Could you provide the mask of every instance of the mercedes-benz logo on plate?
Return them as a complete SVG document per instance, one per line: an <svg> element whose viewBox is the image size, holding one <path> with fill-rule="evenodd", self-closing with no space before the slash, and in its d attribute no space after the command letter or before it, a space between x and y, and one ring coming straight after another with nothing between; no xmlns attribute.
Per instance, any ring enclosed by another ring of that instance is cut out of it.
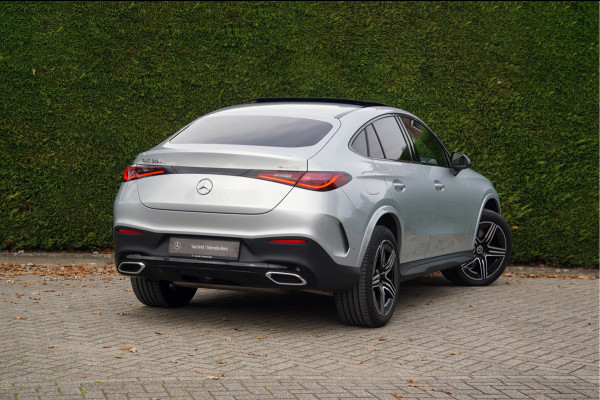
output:
<svg viewBox="0 0 600 400"><path fill-rule="evenodd" d="M176 250L180 250L182 246L180 242L175 242L174 245L174 249Z"/></svg>
<svg viewBox="0 0 600 400"><path fill-rule="evenodd" d="M213 184L211 180L207 178L206 178L199 181L196 187L197 191L200 195L205 195L211 192L212 188L213 188Z"/></svg>

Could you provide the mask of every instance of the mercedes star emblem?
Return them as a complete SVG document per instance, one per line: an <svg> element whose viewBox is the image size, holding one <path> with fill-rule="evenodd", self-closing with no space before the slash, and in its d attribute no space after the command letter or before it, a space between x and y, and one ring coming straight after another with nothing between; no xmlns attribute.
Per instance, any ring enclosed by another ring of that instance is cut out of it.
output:
<svg viewBox="0 0 600 400"><path fill-rule="evenodd" d="M206 178L199 181L196 187L197 190L200 195L205 195L211 192L213 185L212 181Z"/></svg>
<svg viewBox="0 0 600 400"><path fill-rule="evenodd" d="M182 246L180 242L175 242L174 245L173 244L175 250L180 250Z"/></svg>

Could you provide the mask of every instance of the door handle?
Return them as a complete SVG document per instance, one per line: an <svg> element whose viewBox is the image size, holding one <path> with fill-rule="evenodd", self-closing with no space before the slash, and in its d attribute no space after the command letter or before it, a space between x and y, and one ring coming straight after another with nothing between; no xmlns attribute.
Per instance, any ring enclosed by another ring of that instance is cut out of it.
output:
<svg viewBox="0 0 600 400"><path fill-rule="evenodd" d="M401 191L401 192L405 190L406 186L401 181L395 180L393 183L394 190Z"/></svg>
<svg viewBox="0 0 600 400"><path fill-rule="evenodd" d="M441 183L442 182L436 181L435 180L434 185L435 190L439 191L443 191L443 190L445 187L446 186Z"/></svg>

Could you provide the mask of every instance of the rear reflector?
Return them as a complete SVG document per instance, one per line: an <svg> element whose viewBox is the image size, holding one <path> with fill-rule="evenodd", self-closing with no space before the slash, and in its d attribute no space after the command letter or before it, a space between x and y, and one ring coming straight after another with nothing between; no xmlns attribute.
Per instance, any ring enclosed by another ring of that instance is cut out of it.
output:
<svg viewBox="0 0 600 400"><path fill-rule="evenodd" d="M138 235L142 235L143 233L144 232L128 229L120 228L116 230L120 233L131 234Z"/></svg>
<svg viewBox="0 0 600 400"><path fill-rule="evenodd" d="M349 174L342 172L308 172L304 173L300 172L274 171L261 171L256 173L255 178L267 180L315 191L328 191L336 189L346 184L352 179Z"/></svg>
<svg viewBox="0 0 600 400"><path fill-rule="evenodd" d="M124 170L123 175L123 180L128 181L145 177L150 176L168 173L167 169L163 167L158 166L144 165L130 165Z"/></svg>
<svg viewBox="0 0 600 400"><path fill-rule="evenodd" d="M296 239L277 239L273 240L269 240L270 243L287 244L306 244L307 242L306 240Z"/></svg>

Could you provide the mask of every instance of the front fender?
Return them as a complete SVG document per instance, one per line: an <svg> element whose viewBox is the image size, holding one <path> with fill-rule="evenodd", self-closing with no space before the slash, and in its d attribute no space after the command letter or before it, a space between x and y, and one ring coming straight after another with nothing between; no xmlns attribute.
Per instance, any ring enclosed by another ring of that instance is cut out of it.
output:
<svg viewBox="0 0 600 400"><path fill-rule="evenodd" d="M484 196L480 203L478 215L477 219L474 225L469 226L469 231L473 238L473 244L474 246L477 230L477 226L479 225L485 206L490 200L494 201L496 205L498 210L498 214L501 214L500 202L498 194L494 191L488 191Z"/></svg>

